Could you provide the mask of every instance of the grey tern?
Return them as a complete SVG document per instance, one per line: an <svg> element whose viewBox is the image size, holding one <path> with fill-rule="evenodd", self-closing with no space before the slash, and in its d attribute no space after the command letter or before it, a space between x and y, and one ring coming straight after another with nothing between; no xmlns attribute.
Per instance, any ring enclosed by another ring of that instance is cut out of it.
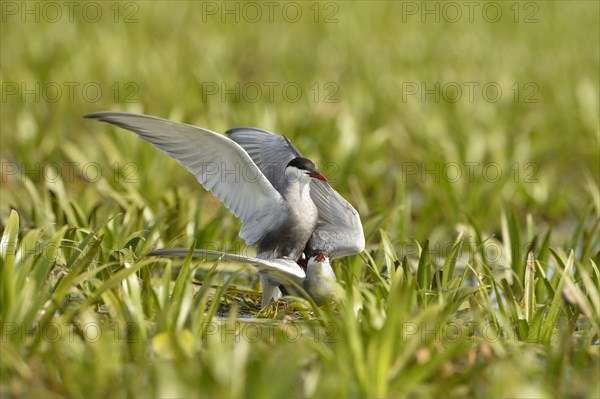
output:
<svg viewBox="0 0 600 399"><path fill-rule="evenodd" d="M311 161L306 158L284 137L259 128L245 127L232 129L226 132L228 137L202 128L145 115L116 112L97 112L84 117L106 122L134 132L142 139L160 149L189 170L205 188L218 197L243 223L239 235L248 245L257 247L257 259L271 261L299 261L304 253L305 259L311 261L311 274L315 276L324 275L334 275L328 260L359 253L364 249L364 236L359 216L355 209L335 191ZM281 282L278 278L272 278L269 268L259 268L263 292L263 306L282 295L279 289ZM305 277L314 287L315 278Z"/></svg>
<svg viewBox="0 0 600 399"><path fill-rule="evenodd" d="M323 252L331 259L358 254L364 250L365 242L361 221L358 212L326 181L315 179L310 181L310 195L318 210L319 215L317 225L305 248L306 258L313 257ZM278 170L282 170L291 160L304 157L286 137L272 133L262 129L250 127L241 127L228 130L226 134L243 148L277 190L283 190L286 184Z"/></svg>

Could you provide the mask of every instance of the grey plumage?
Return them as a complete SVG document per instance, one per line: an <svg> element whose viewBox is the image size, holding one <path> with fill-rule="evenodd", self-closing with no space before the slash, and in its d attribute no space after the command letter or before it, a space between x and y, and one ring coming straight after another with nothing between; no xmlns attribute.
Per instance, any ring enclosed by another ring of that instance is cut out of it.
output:
<svg viewBox="0 0 600 399"><path fill-rule="evenodd" d="M327 182L313 178L310 183L310 195L318 210L319 214L317 225L305 249L305 253L310 256L321 251L325 252L330 259L334 259L359 253L364 250L365 242L361 221L358 212ZM290 160L303 156L286 137L269 132L263 129L248 127L240 127L228 130L226 134L243 148L253 160L267 179L277 188L284 184L283 174L280 172Z"/></svg>
<svg viewBox="0 0 600 399"><path fill-rule="evenodd" d="M116 112L100 112L87 115L84 117L113 124L136 133L140 138L152 144L176 160L194 174L199 182L221 200L243 223L239 236L249 245L258 247L258 257L266 259L287 258L298 260L317 224L318 212L309 194L309 181L314 179L307 173L313 172L288 166L289 162L281 168L286 182L276 189L264 175L244 149L227 137L202 128L149 116ZM235 175L231 175L232 170L239 171L239 175Z"/></svg>
<svg viewBox="0 0 600 399"><path fill-rule="evenodd" d="M144 115L115 112L97 112L84 117L106 122L134 132L142 139L157 147L190 171L204 187L220 199L243 223L239 236L251 246L257 245L273 226L281 225L286 215L285 204L281 195L262 174L247 153L236 143L224 136L202 128ZM251 176L251 180L227 173L236 168Z"/></svg>
<svg viewBox="0 0 600 399"><path fill-rule="evenodd" d="M205 188L218 197L243 223L239 234L249 246L257 246L257 258L267 261L295 262L299 260L303 252L310 258L323 251L332 259L361 252L364 248L364 236L359 216L355 209L334 190L311 162L303 157L287 138L261 129L247 127L232 129L226 132L227 137L205 129L150 116L116 112L97 112L84 117L113 124L136 133L139 137L160 149L189 170ZM277 278L272 278L272 270L261 266L259 270L263 287L263 305L280 295ZM334 275L328 261L320 262L317 275ZM231 170L244 171L244 176L231 176Z"/></svg>

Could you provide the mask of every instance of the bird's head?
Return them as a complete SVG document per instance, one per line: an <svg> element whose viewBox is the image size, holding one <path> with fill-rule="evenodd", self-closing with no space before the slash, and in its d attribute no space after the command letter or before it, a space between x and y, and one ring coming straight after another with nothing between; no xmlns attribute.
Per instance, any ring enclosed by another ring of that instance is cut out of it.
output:
<svg viewBox="0 0 600 399"><path fill-rule="evenodd" d="M285 171L287 179L293 179L308 180L308 178L312 178L320 180L327 182L328 180L317 169L313 162L305 158L297 157L290 161L286 167Z"/></svg>

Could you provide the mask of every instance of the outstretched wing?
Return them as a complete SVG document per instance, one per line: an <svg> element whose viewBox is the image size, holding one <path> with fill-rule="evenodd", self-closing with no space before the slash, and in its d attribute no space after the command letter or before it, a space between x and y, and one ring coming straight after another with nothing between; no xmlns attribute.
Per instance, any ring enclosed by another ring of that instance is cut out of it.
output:
<svg viewBox="0 0 600 399"><path fill-rule="evenodd" d="M363 251L365 246L365 240L359 213L342 196L327 183L314 180L311 183L311 197L318 209L319 213L318 223L307 245L307 252L309 256L320 251L326 252L331 259L357 254Z"/></svg>
<svg viewBox="0 0 600 399"><path fill-rule="evenodd" d="M283 277L300 283L306 276L304 270L295 262L289 260L281 259L268 260L240 255L208 250L196 249L193 252L193 257L216 260L222 260L227 262L246 263L255 267L257 271L265 275L274 281L280 281L281 285L287 283L286 281L281 281ZM190 250L186 248L164 248L149 252L148 256L164 256L185 257L189 254Z"/></svg>
<svg viewBox="0 0 600 399"><path fill-rule="evenodd" d="M361 221L358 213L330 184L313 178L311 183L311 196L318 209L319 215L318 224L307 246L307 253L325 251L332 259L359 253L364 250L365 242ZM291 143L287 138L261 129L249 127L241 127L228 130L226 134L244 148L250 156L273 185L279 192L284 182L284 168L292 159L303 156Z"/></svg>
<svg viewBox="0 0 600 399"><path fill-rule="evenodd" d="M285 183L285 169L288 163L295 158L302 157L301 153L294 147L288 139L283 136L272 133L262 129L251 127L239 127L225 131L227 135L244 149L260 169L265 176L279 192L282 192L282 188Z"/></svg>
<svg viewBox="0 0 600 399"><path fill-rule="evenodd" d="M279 224L284 215L276 209L282 209L283 202L281 196L242 147L226 137L208 130L159 118L144 115L115 112L99 112L84 116L86 118L107 122L134 132L142 139L157 147L176 160L190 171L204 187L218 197L244 224L239 235L250 245L256 245L271 226Z"/></svg>

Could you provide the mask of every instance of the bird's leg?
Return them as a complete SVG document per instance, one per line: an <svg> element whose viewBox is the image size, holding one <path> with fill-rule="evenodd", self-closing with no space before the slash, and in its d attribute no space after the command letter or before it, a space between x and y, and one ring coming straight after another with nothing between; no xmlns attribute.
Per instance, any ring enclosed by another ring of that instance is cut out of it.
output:
<svg viewBox="0 0 600 399"><path fill-rule="evenodd" d="M282 295L281 291L278 285L272 284L267 277L260 274L260 278L262 287L262 308L266 307L270 302L272 298L275 302L280 299Z"/></svg>

